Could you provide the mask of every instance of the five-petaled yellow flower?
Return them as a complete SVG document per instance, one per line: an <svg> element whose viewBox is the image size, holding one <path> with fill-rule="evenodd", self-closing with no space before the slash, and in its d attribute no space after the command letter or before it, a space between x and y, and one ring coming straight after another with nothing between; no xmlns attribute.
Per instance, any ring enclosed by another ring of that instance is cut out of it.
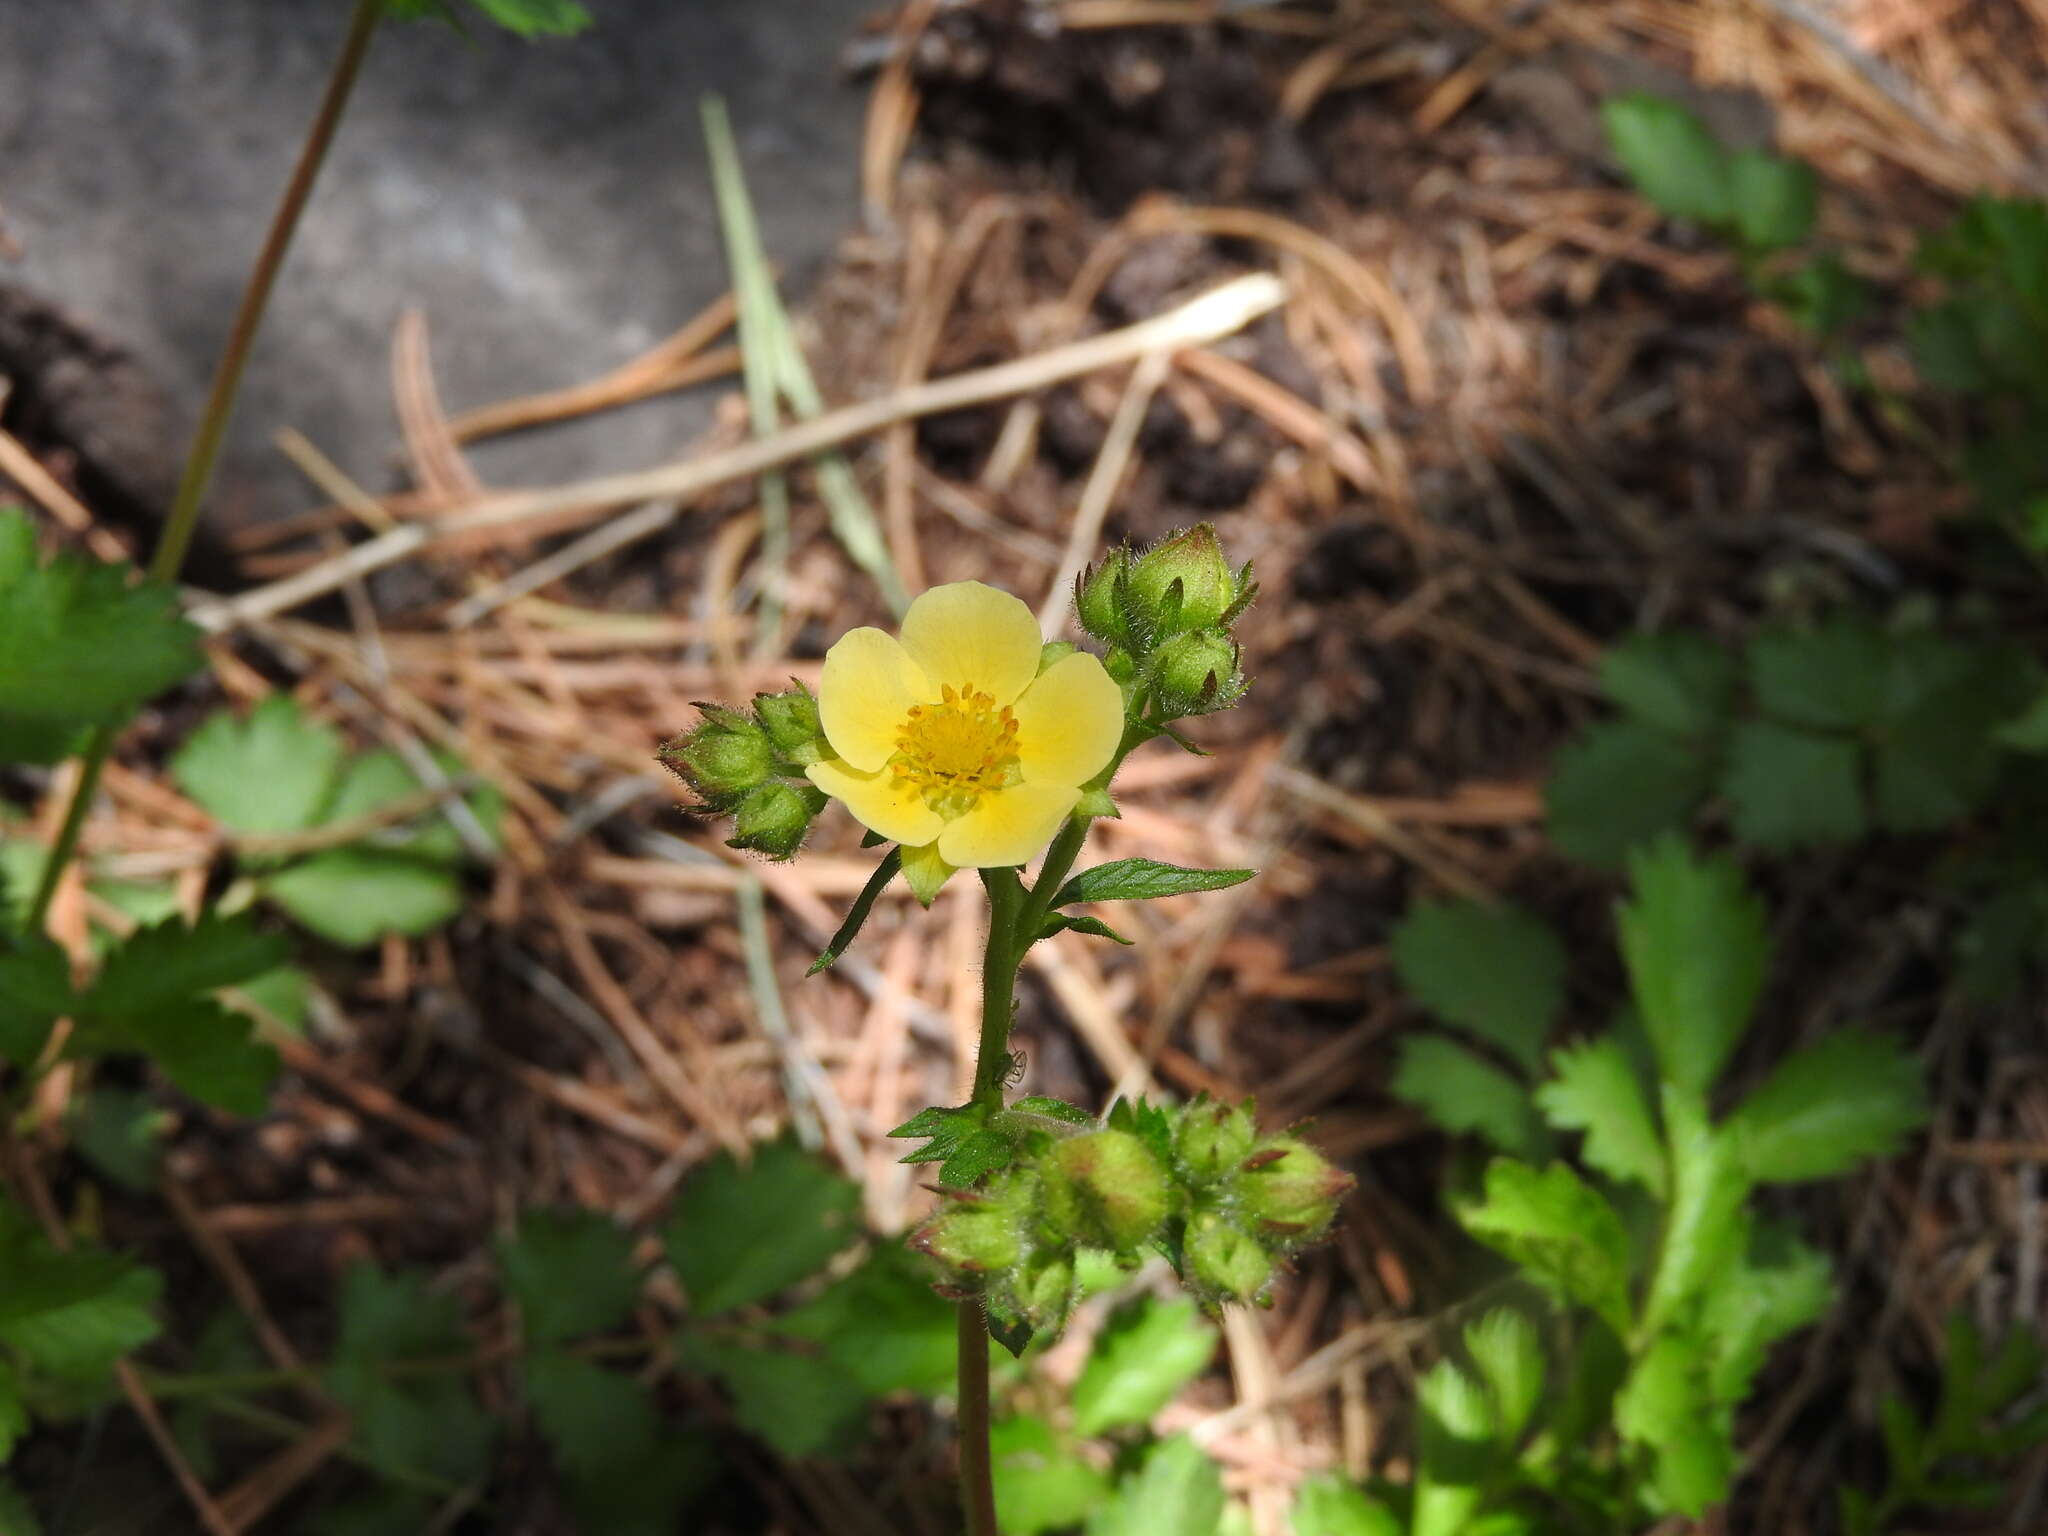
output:
<svg viewBox="0 0 2048 1536"><path fill-rule="evenodd" d="M1069 654L1040 672L1041 640L1032 612L1016 597L972 580L932 588L909 605L899 640L872 626L850 630L827 652L819 692L821 726L837 759L818 762L805 770L814 786L840 800L872 832L903 845L907 865L997 868L1025 863L1049 842L1080 799L1081 788L1108 766L1124 731L1122 692L1093 655Z"/></svg>

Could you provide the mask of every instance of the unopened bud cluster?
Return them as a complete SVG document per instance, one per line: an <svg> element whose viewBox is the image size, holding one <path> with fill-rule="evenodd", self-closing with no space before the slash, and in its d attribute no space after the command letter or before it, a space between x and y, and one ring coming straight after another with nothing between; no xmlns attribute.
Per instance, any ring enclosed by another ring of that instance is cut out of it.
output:
<svg viewBox="0 0 2048 1536"><path fill-rule="evenodd" d="M824 809L828 798L803 778L803 768L827 755L817 700L802 684L782 693L757 695L750 713L702 702L696 706L703 717L696 728L663 744L659 759L686 781L699 796L705 813L731 816L735 829L728 846L755 851L781 861L795 855L816 816Z"/></svg>
<svg viewBox="0 0 2048 1536"><path fill-rule="evenodd" d="M1083 572L1076 585L1076 608L1083 629L1109 647L1105 665L1122 681L1148 684L1168 719L1209 713L1234 705L1246 692L1241 652L1231 630L1257 593L1250 562L1232 571L1212 526L1203 524L1171 535L1140 554L1126 547L1111 552L1102 563Z"/></svg>
<svg viewBox="0 0 2048 1536"><path fill-rule="evenodd" d="M944 1190L948 1203L910 1239L949 1272L957 1289L986 1295L993 1308L1043 1331L1057 1331L1075 1302L1076 1253L1083 1248L1103 1249L1133 1264L1147 1247L1172 1256L1185 1284L1209 1307L1235 1302L1263 1304L1280 1260L1326 1234L1353 1179L1291 1134L1258 1138L1251 1104L1229 1106L1203 1098L1173 1113L1167 1135L1151 1139L1120 1128L1085 1129L1054 1139L975 1190Z"/></svg>

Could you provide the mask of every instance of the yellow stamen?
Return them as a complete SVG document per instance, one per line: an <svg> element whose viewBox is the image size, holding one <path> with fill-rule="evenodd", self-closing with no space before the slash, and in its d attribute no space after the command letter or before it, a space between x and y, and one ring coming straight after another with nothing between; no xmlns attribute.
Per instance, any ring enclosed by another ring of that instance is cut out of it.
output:
<svg viewBox="0 0 2048 1536"><path fill-rule="evenodd" d="M948 685L937 703L913 705L896 737L897 751L889 763L896 780L916 785L926 802L943 814L956 815L972 807L982 794L1002 787L1012 779L1018 762L1016 721L1009 707L999 707L987 692L960 690Z"/></svg>

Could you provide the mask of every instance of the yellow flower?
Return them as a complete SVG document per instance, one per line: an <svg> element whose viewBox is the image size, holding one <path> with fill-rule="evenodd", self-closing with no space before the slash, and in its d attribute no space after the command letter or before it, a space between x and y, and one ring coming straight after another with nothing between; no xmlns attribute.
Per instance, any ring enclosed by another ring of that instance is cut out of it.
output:
<svg viewBox="0 0 2048 1536"><path fill-rule="evenodd" d="M900 641L871 626L847 632L827 653L818 697L822 727L836 758L805 769L814 786L843 802L861 824L904 847L907 864L953 868L1022 865L1048 843L1080 799L1080 789L1109 763L1124 730L1122 692L1093 655L1072 653L1040 672L1041 639L1032 613L1019 598L974 581L932 588L914 601L904 617Z"/></svg>

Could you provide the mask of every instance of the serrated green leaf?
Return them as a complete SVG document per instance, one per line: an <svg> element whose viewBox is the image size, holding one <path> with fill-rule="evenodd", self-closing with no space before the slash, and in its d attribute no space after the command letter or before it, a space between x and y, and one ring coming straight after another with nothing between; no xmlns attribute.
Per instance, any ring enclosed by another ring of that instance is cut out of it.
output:
<svg viewBox="0 0 2048 1536"><path fill-rule="evenodd" d="M1871 287L1847 268L1837 252L1823 251L1774 282L1767 288L1768 295L1785 308L1794 322L1816 337L1830 337L1840 332L1868 309L1871 301Z"/></svg>
<svg viewBox="0 0 2048 1536"><path fill-rule="evenodd" d="M956 1311L934 1292L929 1270L898 1243L878 1245L858 1267L805 1304L779 1317L772 1326L783 1336L807 1340L855 1379L868 1394L878 1397L905 1390L932 1396L950 1389L955 1377Z"/></svg>
<svg viewBox="0 0 2048 1536"><path fill-rule="evenodd" d="M1726 1497L1737 1460L1724 1413L1715 1412L1707 1391L1708 1361L1699 1341L1685 1334L1665 1333L1658 1338L1636 1364L1615 1403L1615 1426L1624 1439L1643 1448L1651 1457L1654 1489L1665 1507L1695 1518Z"/></svg>
<svg viewBox="0 0 2048 1536"><path fill-rule="evenodd" d="M346 948L368 948L388 934L415 936L434 931L461 913L464 903L462 881L445 867L403 855L355 845L323 853L267 878L264 893L310 932Z"/></svg>
<svg viewBox="0 0 2048 1536"><path fill-rule="evenodd" d="M1715 758L1694 743L1635 721L1617 720L1597 724L1558 753L1545 789L1549 834L1560 850L1577 861L1604 867L1620 864L1629 850L1664 833L1684 826L1714 785Z"/></svg>
<svg viewBox="0 0 2048 1536"><path fill-rule="evenodd" d="M495 1429L461 1374L421 1371L398 1375L389 1369L396 1363L458 1357L470 1349L455 1297L430 1291L423 1276L409 1270L388 1274L367 1262L352 1266L341 1279L339 1336L323 1379L328 1390L353 1416L357 1447L371 1464L392 1476L422 1475L462 1483L480 1475L487 1465Z"/></svg>
<svg viewBox="0 0 2048 1536"><path fill-rule="evenodd" d="M1764 720L1750 720L1734 727L1720 788L1731 805L1733 830L1744 843L1776 852L1856 842L1866 831L1862 746L1853 738L1817 733Z"/></svg>
<svg viewBox="0 0 2048 1536"><path fill-rule="evenodd" d="M1890 1155L1901 1139L1924 1123L1926 1113L1922 1071L1917 1060L1892 1039L1859 1030L1842 1030L1787 1058L1734 1112L1726 1126L1751 1177L1761 1182L1793 1182L1843 1175L1865 1160Z"/></svg>
<svg viewBox="0 0 2048 1536"><path fill-rule="evenodd" d="M279 1029L294 1036L302 1036L313 1003L314 983L310 974L298 966L286 964L274 967L240 984L220 1000L233 1011L247 1014L262 1025Z"/></svg>
<svg viewBox="0 0 2048 1536"><path fill-rule="evenodd" d="M1529 1088L1492 1063L1441 1034L1411 1034L1401 1042L1399 1061L1391 1087L1396 1096L1424 1111L1437 1126L1450 1133L1479 1135L1502 1151L1527 1158L1542 1157L1549 1141L1534 1112Z"/></svg>
<svg viewBox="0 0 2048 1536"><path fill-rule="evenodd" d="M1494 1420L1492 1406L1480 1384L1450 1360L1441 1360L1417 1382L1418 1452L1410 1536L1456 1536L1465 1531L1480 1502L1487 1473L1494 1456Z"/></svg>
<svg viewBox="0 0 2048 1536"><path fill-rule="evenodd" d="M593 1361L555 1349L543 1349L525 1358L521 1370L525 1394L536 1424L552 1448L557 1466L574 1478L626 1470L655 1452L661 1428L660 1417L646 1387L629 1375L605 1369Z"/></svg>
<svg viewBox="0 0 2048 1536"><path fill-rule="evenodd" d="M1009 1137L993 1129L980 1129L961 1136L944 1157L939 1170L939 1182L949 1188L960 1189L972 1188L988 1176L1010 1165L1016 1158L1016 1147Z"/></svg>
<svg viewBox="0 0 2048 1536"><path fill-rule="evenodd" d="M514 1233L499 1242L497 1256L506 1291L519 1305L525 1341L529 1347L541 1347L614 1330L626 1321L641 1287L632 1234L598 1211L583 1209L553 1210L542 1208L524 1212Z"/></svg>
<svg viewBox="0 0 2048 1536"><path fill-rule="evenodd" d="M61 1296L42 1291L40 1305L23 1306L19 1295L9 1294L5 1318L0 1318L0 1343L12 1350L35 1371L75 1382L93 1382L105 1376L122 1356L154 1338L159 1330L156 1312L162 1288L161 1276L154 1269L124 1264L108 1255L51 1255L45 1249L44 1260L37 1263L39 1285L48 1262L88 1257L95 1263L69 1267L69 1292ZM22 1265L10 1261L9 1288L14 1289Z"/></svg>
<svg viewBox="0 0 2048 1536"><path fill-rule="evenodd" d="M83 1100L75 1102L69 1119L74 1145L99 1174L133 1193L147 1193L155 1188L161 1135L171 1117L158 1107L147 1092L97 1084Z"/></svg>
<svg viewBox="0 0 2048 1536"><path fill-rule="evenodd" d="M1561 1162L1540 1171L1508 1158L1495 1158L1485 1170L1483 1198L1458 1205L1456 1217L1472 1236L1507 1256L1539 1284L1596 1312L1619 1336L1628 1334L1631 1310L1628 1292L1629 1248L1625 1226L1609 1202Z"/></svg>
<svg viewBox="0 0 2048 1536"><path fill-rule="evenodd" d="M1731 225L1735 215L1728 154L1698 117L1676 102L1642 92L1607 99L1600 108L1609 144L1642 195L1665 214L1713 226Z"/></svg>
<svg viewBox="0 0 2048 1536"><path fill-rule="evenodd" d="M1745 1397L1772 1344L1819 1319L1833 1299L1832 1266L1827 1256L1802 1244L1790 1234L1768 1227L1759 1227L1740 1266L1727 1280L1711 1289L1704 1301L1700 1329L1709 1349L1708 1395L1716 1404L1737 1405Z"/></svg>
<svg viewBox="0 0 2048 1536"><path fill-rule="evenodd" d="M1461 902L1423 903L1412 909L1392 937L1392 958L1402 983L1424 1004L1446 1020L1495 1045L1530 1073L1540 1066L1546 1034L1562 1002L1567 960L1561 943L1547 925L1516 908Z"/></svg>
<svg viewBox="0 0 2048 1536"><path fill-rule="evenodd" d="M360 754L346 765L332 800L321 819L322 824L344 821L384 809L430 788L396 752L381 749ZM356 847L406 855L433 864L456 865L464 859L465 849L460 836L443 811L435 810L414 820L381 829ZM473 820L494 841L503 811L502 795L488 785L468 791L464 799ZM465 772L459 761L445 754L436 754L436 762L446 779L456 780Z"/></svg>
<svg viewBox="0 0 2048 1536"><path fill-rule="evenodd" d="M1748 890L1740 868L1726 856L1696 857L1681 839L1671 835L1632 855L1629 866L1635 898L1619 910L1621 944L1638 1010L1666 1079L1684 1089L1704 1093L1718 1076L1745 1029L1763 985L1769 959L1768 921L1761 901Z"/></svg>
<svg viewBox="0 0 2048 1536"><path fill-rule="evenodd" d="M1666 1084L1661 1102L1672 1163L1672 1188L1657 1265L1644 1306L1647 1327L1656 1328L1729 1279L1749 1241L1747 1202L1752 1187L1742 1166L1736 1139L1709 1120L1704 1096Z"/></svg>
<svg viewBox="0 0 2048 1536"><path fill-rule="evenodd" d="M764 1300L815 1272L858 1236L859 1190L789 1138L757 1145L744 1169L726 1152L696 1170L683 1187L663 1231L664 1246L696 1316L709 1317Z"/></svg>
<svg viewBox="0 0 2048 1536"><path fill-rule="evenodd" d="M1032 1094L1019 1099L1009 1107L1009 1113L1055 1120L1065 1124L1081 1126L1093 1126L1096 1118L1081 1107L1060 1099Z"/></svg>
<svg viewBox="0 0 2048 1536"><path fill-rule="evenodd" d="M1142 858L1128 858L1096 866L1074 875L1060 888L1051 905L1056 908L1078 903L1117 900L1144 900L1228 888L1255 877L1256 871L1248 869L1191 869Z"/></svg>
<svg viewBox="0 0 2048 1536"><path fill-rule="evenodd" d="M1751 683L1760 711L1779 722L1826 730L1853 730L1873 725L1883 713L1891 649L1884 633L1861 615L1842 613L1812 628L1768 630L1753 637L1746 652Z"/></svg>
<svg viewBox="0 0 2048 1536"><path fill-rule="evenodd" d="M191 927L176 919L138 930L107 958L82 1005L95 1016L130 1016L246 981L280 964L289 954L289 944L280 936L261 933L247 916L223 917L208 911Z"/></svg>
<svg viewBox="0 0 2048 1536"><path fill-rule="evenodd" d="M1546 1367L1543 1349L1535 1326L1526 1315L1511 1308L1496 1308L1463 1330L1463 1340L1481 1379L1490 1392L1493 1406L1493 1426L1501 1443L1512 1448L1528 1425L1545 1389Z"/></svg>
<svg viewBox="0 0 2048 1536"><path fill-rule="evenodd" d="M251 1038L248 1018L232 1013L210 998L189 998L119 1019L119 1043L148 1055L178 1088L195 1098L237 1115L254 1116L264 1112L279 1063L275 1048Z"/></svg>
<svg viewBox="0 0 2048 1536"><path fill-rule="evenodd" d="M1216 1536L1222 1519L1225 1501L1219 1469L1207 1455L1186 1436L1177 1436L1154 1447L1138 1472L1120 1483L1112 1499L1095 1510L1088 1520L1085 1536Z"/></svg>
<svg viewBox="0 0 2048 1536"><path fill-rule="evenodd" d="M228 709L217 712L200 725L172 758L169 770L181 789L224 826L246 833L283 833L303 830L321 821L333 794L344 754L342 738L333 727L308 719L291 695L270 695L241 722Z"/></svg>
<svg viewBox="0 0 2048 1536"><path fill-rule="evenodd" d="M1818 209L1818 180L1810 165L1757 150L1738 151L1729 161L1729 184L1738 235L1752 250L1762 252L1782 249L1805 242L1812 230Z"/></svg>
<svg viewBox="0 0 2048 1536"><path fill-rule="evenodd" d="M1932 635L1904 636L1895 648L1888 680L1885 716L1877 743L1875 797L1878 820L1891 831L1908 832L1937 830L1974 812L1993 786L1999 763L1998 728L2025 705L2038 675L2025 653L2000 646L1967 647Z"/></svg>
<svg viewBox="0 0 2048 1536"><path fill-rule="evenodd" d="M0 1058L25 1068L40 1058L56 1020L74 1011L76 996L71 983L69 959L60 947L44 937L11 938L0 931Z"/></svg>
<svg viewBox="0 0 2048 1536"><path fill-rule="evenodd" d="M203 661L198 631L179 616L177 592L158 582L129 585L127 569L64 553L43 564L36 556L33 527L18 509L0 509L0 716L38 729L121 724L148 699L198 670Z"/></svg>
<svg viewBox="0 0 2048 1536"><path fill-rule="evenodd" d="M1299 1487L1291 1519L1291 1536L1405 1536L1404 1527L1391 1511L1365 1495L1360 1489L1334 1473L1322 1473L1305 1480Z"/></svg>
<svg viewBox="0 0 2048 1536"><path fill-rule="evenodd" d="M1195 1301L1185 1298L1165 1303L1145 1296L1118 1309L1097 1339L1073 1391L1074 1427L1079 1434L1092 1436L1120 1426L1146 1424L1186 1385L1206 1369L1218 1345L1215 1328L1200 1317Z"/></svg>
<svg viewBox="0 0 2048 1536"><path fill-rule="evenodd" d="M1040 938L1050 937L1060 932L1070 931L1107 939L1120 945L1129 946L1134 942L1100 919L1088 915L1058 913L1048 917L1038 932Z"/></svg>
<svg viewBox="0 0 2048 1536"><path fill-rule="evenodd" d="M994 1424L990 1434L998 1523L1005 1536L1034 1536L1079 1525L1112 1494L1110 1478L1058 1440L1049 1424L1033 1415L1017 1415Z"/></svg>
<svg viewBox="0 0 2048 1536"><path fill-rule="evenodd" d="M87 735L89 727L62 720L49 720L12 716L0 712L0 764L50 765L79 754Z"/></svg>
<svg viewBox="0 0 2048 1536"><path fill-rule="evenodd" d="M1586 1133L1581 1155L1589 1166L1619 1181L1634 1181L1661 1198L1668 1189L1669 1173L1665 1152L1639 1076L1620 1037L1610 1034L1552 1052L1553 1079L1536 1089L1535 1101L1553 1127Z"/></svg>
<svg viewBox="0 0 2048 1536"><path fill-rule="evenodd" d="M715 1376L732 1396L734 1421L785 1457L798 1460L842 1454L855 1445L868 1417L868 1395L850 1373L822 1356L746 1347L690 1333L678 1340L678 1361L684 1368Z"/></svg>
<svg viewBox="0 0 2048 1536"><path fill-rule="evenodd" d="M1724 726L1733 708L1740 668L1734 655L1710 638L1694 631L1634 635L1609 648L1601 657L1599 669L1602 688L1608 698L1640 722L1675 736L1692 739L1712 738Z"/></svg>

